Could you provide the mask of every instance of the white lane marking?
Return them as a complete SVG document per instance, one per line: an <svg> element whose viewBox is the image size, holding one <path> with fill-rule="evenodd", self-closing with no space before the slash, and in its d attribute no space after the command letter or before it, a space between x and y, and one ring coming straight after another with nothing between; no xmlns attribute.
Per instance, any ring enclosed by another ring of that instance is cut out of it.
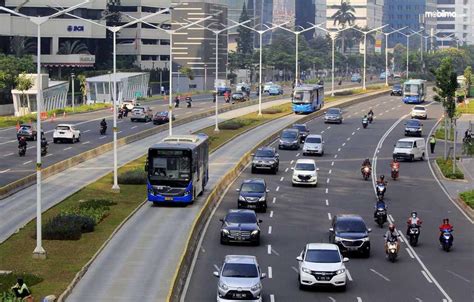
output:
<svg viewBox="0 0 474 302"><path fill-rule="evenodd" d="M272 249L271 250L271 245L267 245L267 254L271 255Z"/></svg>
<svg viewBox="0 0 474 302"><path fill-rule="evenodd" d="M298 274L299 273L297 268L293 266L290 267Z"/></svg>
<svg viewBox="0 0 474 302"><path fill-rule="evenodd" d="M0 174L2 174L10 171L12 169L5 169L7 170L0 171Z"/></svg>
<svg viewBox="0 0 474 302"><path fill-rule="evenodd" d="M362 298L361 297L357 297L357 302L362 302Z"/></svg>
<svg viewBox="0 0 474 302"><path fill-rule="evenodd" d="M280 179L281 183L284 179L284 178L283 175Z"/></svg>
<svg viewBox="0 0 474 302"><path fill-rule="evenodd" d="M338 148L338 152L342 151L341 150L341 148Z"/></svg>
<svg viewBox="0 0 474 302"><path fill-rule="evenodd" d="M117 134L123 133L122 132L122 131L118 131Z"/></svg>
<svg viewBox="0 0 474 302"><path fill-rule="evenodd" d="M348 115L347 118L351 118L352 115Z"/></svg>
<svg viewBox="0 0 474 302"><path fill-rule="evenodd" d="M392 107L391 110L395 110L396 108L397 107Z"/></svg>
<svg viewBox="0 0 474 302"><path fill-rule="evenodd" d="M299 157L300 155L300 153L298 153L297 152L296 157Z"/></svg>
<svg viewBox="0 0 474 302"><path fill-rule="evenodd" d="M345 142L342 144L343 148L346 144L346 142Z"/></svg>
<svg viewBox="0 0 474 302"><path fill-rule="evenodd" d="M331 166L334 166L334 161L332 161Z"/></svg>
<svg viewBox="0 0 474 302"><path fill-rule="evenodd" d="M90 144L90 141L85 141L87 142L82 143L82 145Z"/></svg>
<svg viewBox="0 0 474 302"><path fill-rule="evenodd" d="M381 106L380 105L380 104L376 104L375 107Z"/></svg>
<svg viewBox="0 0 474 302"><path fill-rule="evenodd" d="M280 188L281 187L277 186L276 191L278 192Z"/></svg>
<svg viewBox="0 0 474 302"><path fill-rule="evenodd" d="M271 251L271 252L277 256L281 256L280 255L276 250L272 248Z"/></svg>
<svg viewBox="0 0 474 302"><path fill-rule="evenodd" d="M285 172L288 172L289 168L287 168L286 167Z"/></svg>
<svg viewBox="0 0 474 302"><path fill-rule="evenodd" d="M84 130L83 133L86 133L91 131L89 128L88 130Z"/></svg>
<svg viewBox="0 0 474 302"><path fill-rule="evenodd" d="M388 113L389 111L390 110L385 110L385 113Z"/></svg>
<svg viewBox="0 0 474 302"><path fill-rule="evenodd" d="M471 283L471 281L464 277L456 273L449 270L446 271L448 272L464 281L468 283Z"/></svg>
<svg viewBox="0 0 474 302"><path fill-rule="evenodd" d="M352 135L355 135L355 132L352 132Z"/></svg>
<svg viewBox="0 0 474 302"><path fill-rule="evenodd" d="M331 213L328 213L328 219L331 220L332 218Z"/></svg>
<svg viewBox="0 0 474 302"><path fill-rule="evenodd" d="M414 299L418 302L423 302L423 300L417 297L417 298Z"/></svg>
<svg viewBox="0 0 474 302"><path fill-rule="evenodd" d="M360 127L358 127L357 129L359 132L360 128Z"/></svg>
<svg viewBox="0 0 474 302"><path fill-rule="evenodd" d="M404 243L404 239L401 237L399 238L401 243ZM393 222L392 221L392 223L393 223Z"/></svg>
<svg viewBox="0 0 474 302"><path fill-rule="evenodd" d="M332 126L328 126L327 129L330 129L331 127Z"/></svg>
<svg viewBox="0 0 474 302"><path fill-rule="evenodd" d="M337 158L338 155L336 154L335 153L334 158Z"/></svg>
<svg viewBox="0 0 474 302"><path fill-rule="evenodd" d="M406 250L410 257L413 259L416 258L414 256L410 250L406 248Z"/></svg>
<svg viewBox="0 0 474 302"><path fill-rule="evenodd" d="M268 229L268 234L271 234L272 232L272 226L269 226Z"/></svg>
<svg viewBox="0 0 474 302"><path fill-rule="evenodd" d="M352 139L349 137L348 136L347 141L350 141Z"/></svg>
<svg viewBox="0 0 474 302"><path fill-rule="evenodd" d="M290 163L291 166L294 162L294 160L291 160Z"/></svg>
<svg viewBox="0 0 474 302"><path fill-rule="evenodd" d="M220 271L220 268L215 264L214 263L214 268L218 271Z"/></svg>
<svg viewBox="0 0 474 302"><path fill-rule="evenodd" d="M390 213L388 216L394 223L395 221L395 220Z"/></svg>
<svg viewBox="0 0 474 302"><path fill-rule="evenodd" d="M380 113L379 116L383 116L383 113Z"/></svg>
<svg viewBox="0 0 474 302"><path fill-rule="evenodd" d="M272 267L269 266L268 269L268 277L270 280L273 276L272 275Z"/></svg>
<svg viewBox="0 0 474 302"><path fill-rule="evenodd" d="M32 163L32 160L26 162L24 162L23 165L26 165Z"/></svg>
<svg viewBox="0 0 474 302"><path fill-rule="evenodd" d="M326 130L323 130L319 133L323 134L325 131Z"/></svg>
<svg viewBox="0 0 474 302"><path fill-rule="evenodd" d="M15 153L9 153L2 156L4 156L5 157L13 155Z"/></svg>
<svg viewBox="0 0 474 302"><path fill-rule="evenodd" d="M325 193L328 194L328 188L326 188Z"/></svg>
<svg viewBox="0 0 474 302"><path fill-rule="evenodd" d="M327 198L325 201L327 207L328 205L329 207L329 202Z"/></svg>
<svg viewBox="0 0 474 302"><path fill-rule="evenodd" d="M107 138L107 136L102 136L98 139L103 139Z"/></svg>
<svg viewBox="0 0 474 302"><path fill-rule="evenodd" d="M385 276L382 274L371 268L370 271L371 271L375 274L382 278L383 279L388 282L390 282L390 279Z"/></svg>
<svg viewBox="0 0 474 302"><path fill-rule="evenodd" d="M44 157L49 157L53 155L54 154L49 153L49 154Z"/></svg>
<svg viewBox="0 0 474 302"><path fill-rule="evenodd" d="M131 127L131 129L134 129L138 127L139 126L135 126Z"/></svg>
<svg viewBox="0 0 474 302"><path fill-rule="evenodd" d="M270 302L275 302L275 297L272 293L270 296Z"/></svg>
<svg viewBox="0 0 474 302"><path fill-rule="evenodd" d="M63 151L66 151L72 149L72 147L66 147L68 148L64 148Z"/></svg>
<svg viewBox="0 0 474 302"><path fill-rule="evenodd" d="M276 199L276 197L273 197L272 203L275 203ZM272 212L273 212L273 211L272 210Z"/></svg>
<svg viewBox="0 0 474 302"><path fill-rule="evenodd" d="M333 173L332 172L332 169L330 169L328 173L329 174Z"/></svg>
<svg viewBox="0 0 474 302"><path fill-rule="evenodd" d="M353 280L352 276L351 275L349 270L347 269L346 268L346 273L348 280L352 282Z"/></svg>
<svg viewBox="0 0 474 302"><path fill-rule="evenodd" d="M273 210L272 210L269 215L270 218L272 218L274 213Z"/></svg>
<svg viewBox="0 0 474 302"><path fill-rule="evenodd" d="M336 298L335 300L334 298L330 296L328 297L331 301L332 302L336 302Z"/></svg>
<svg viewBox="0 0 474 302"><path fill-rule="evenodd" d="M330 178L327 178L327 181L325 182L329 183L330 182Z"/></svg>
<svg viewBox="0 0 474 302"><path fill-rule="evenodd" d="M421 271L423 275L429 283L433 283L433 282L424 270Z"/></svg>
<svg viewBox="0 0 474 302"><path fill-rule="evenodd" d="M19 140L12 140L8 141L0 143L0 145L6 144L14 142L17 142Z"/></svg>

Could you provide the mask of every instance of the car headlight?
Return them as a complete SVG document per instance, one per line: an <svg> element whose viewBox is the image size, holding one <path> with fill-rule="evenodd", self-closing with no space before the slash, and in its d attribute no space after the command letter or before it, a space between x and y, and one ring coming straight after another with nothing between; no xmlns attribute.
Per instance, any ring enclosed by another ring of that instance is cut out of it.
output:
<svg viewBox="0 0 474 302"><path fill-rule="evenodd" d="M362 241L366 242L370 240L369 237L365 237L361 239Z"/></svg>
<svg viewBox="0 0 474 302"><path fill-rule="evenodd" d="M337 269L336 274L341 274L345 272L345 268L342 268L338 270Z"/></svg>
<svg viewBox="0 0 474 302"><path fill-rule="evenodd" d="M302 267L302 271L308 274L311 274L311 270L305 267Z"/></svg>
<svg viewBox="0 0 474 302"><path fill-rule="evenodd" d="M258 160L254 159L253 159L252 163L258 163Z"/></svg>
<svg viewBox="0 0 474 302"><path fill-rule="evenodd" d="M280 139L279 142L281 144L285 143L284 142L284 141Z"/></svg>
<svg viewBox="0 0 474 302"><path fill-rule="evenodd" d="M219 283L219 287L223 290L228 290L228 287L224 282L220 281Z"/></svg>
<svg viewBox="0 0 474 302"><path fill-rule="evenodd" d="M255 230L250 233L252 234L250 235L255 236L259 234L259 230Z"/></svg>
<svg viewBox="0 0 474 302"><path fill-rule="evenodd" d="M268 160L268 163L273 165L275 162L274 160L270 160L269 162Z"/></svg>
<svg viewBox="0 0 474 302"><path fill-rule="evenodd" d="M266 197L264 196L263 196L259 198L259 201L265 201Z"/></svg>
<svg viewBox="0 0 474 302"><path fill-rule="evenodd" d="M246 201L244 197L240 196L239 197L239 201Z"/></svg>
<svg viewBox="0 0 474 302"><path fill-rule="evenodd" d="M251 291L256 291L261 289L262 287L261 283L259 282L257 283L249 289L251 289Z"/></svg>
<svg viewBox="0 0 474 302"><path fill-rule="evenodd" d="M334 240L337 242L339 242L343 240L341 237L335 236Z"/></svg>
<svg viewBox="0 0 474 302"><path fill-rule="evenodd" d="M296 144L298 143L298 140L296 140L291 143Z"/></svg>
<svg viewBox="0 0 474 302"><path fill-rule="evenodd" d="M222 229L222 233L226 235L228 235L230 233L229 230L225 229Z"/></svg>

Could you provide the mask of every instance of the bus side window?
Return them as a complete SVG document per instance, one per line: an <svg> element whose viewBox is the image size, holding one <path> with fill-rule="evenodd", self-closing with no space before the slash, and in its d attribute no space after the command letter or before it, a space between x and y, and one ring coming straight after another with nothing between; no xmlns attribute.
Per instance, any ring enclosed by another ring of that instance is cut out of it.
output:
<svg viewBox="0 0 474 302"><path fill-rule="evenodd" d="M200 161L201 155L200 148L197 148L196 151L197 154L196 155L197 171L196 169L197 175L197 181L200 181L200 173L201 159Z"/></svg>

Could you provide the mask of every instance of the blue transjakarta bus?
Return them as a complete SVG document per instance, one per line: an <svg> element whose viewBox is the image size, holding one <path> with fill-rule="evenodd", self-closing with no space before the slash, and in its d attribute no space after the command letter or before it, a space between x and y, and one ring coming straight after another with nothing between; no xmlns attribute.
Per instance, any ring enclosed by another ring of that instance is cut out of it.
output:
<svg viewBox="0 0 474 302"><path fill-rule="evenodd" d="M204 134L196 135L179 135L167 137L161 142L150 147L145 168L147 172L147 189L148 201L155 203L192 203L198 195L202 193L208 181L209 176L208 167L209 149L208 136Z"/></svg>
<svg viewBox="0 0 474 302"><path fill-rule="evenodd" d="M292 107L294 113L309 113L313 112L322 108L324 104L324 87L320 85L304 85L306 86L295 87L292 98Z"/></svg>
<svg viewBox="0 0 474 302"><path fill-rule="evenodd" d="M404 81L403 88L403 102L406 104L419 104L425 101L426 93L426 81L424 80L417 79L413 79L405 82Z"/></svg>

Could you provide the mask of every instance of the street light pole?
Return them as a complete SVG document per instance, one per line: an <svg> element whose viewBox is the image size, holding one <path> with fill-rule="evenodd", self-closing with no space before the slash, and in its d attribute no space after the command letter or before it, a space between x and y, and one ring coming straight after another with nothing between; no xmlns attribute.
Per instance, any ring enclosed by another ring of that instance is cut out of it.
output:
<svg viewBox="0 0 474 302"><path fill-rule="evenodd" d="M36 197L37 201L36 208L36 246L33 252L33 258L44 259L46 258L46 252L42 245L42 209L41 205L42 201L42 188L41 184L42 176L41 142L41 135L42 131L41 124L42 98L43 97L42 88L41 65L41 25L51 19L67 13L84 5L91 1L87 0L78 4L62 10L48 16L36 17L28 16L7 8L0 6L0 10L29 20L37 26L37 77L36 81L37 89L36 99L37 115L37 132L40 137L37 141L36 148L36 155L37 159L36 166Z"/></svg>
<svg viewBox="0 0 474 302"><path fill-rule="evenodd" d="M401 32L399 33L403 35L407 38L407 49L406 56L407 54L406 63L406 79L410 78L409 77L409 41L410 37L422 31L417 31L419 32L414 32L410 34L405 34Z"/></svg>
<svg viewBox="0 0 474 302"><path fill-rule="evenodd" d="M75 98L74 100L75 94L75 87L74 83L75 75L74 73L71 74L72 84L71 82L72 90L72 108L74 112L75 110Z"/></svg>
<svg viewBox="0 0 474 302"><path fill-rule="evenodd" d="M385 37L385 86L388 86L388 36L394 33L399 32L408 27L404 27L387 33L384 33Z"/></svg>

